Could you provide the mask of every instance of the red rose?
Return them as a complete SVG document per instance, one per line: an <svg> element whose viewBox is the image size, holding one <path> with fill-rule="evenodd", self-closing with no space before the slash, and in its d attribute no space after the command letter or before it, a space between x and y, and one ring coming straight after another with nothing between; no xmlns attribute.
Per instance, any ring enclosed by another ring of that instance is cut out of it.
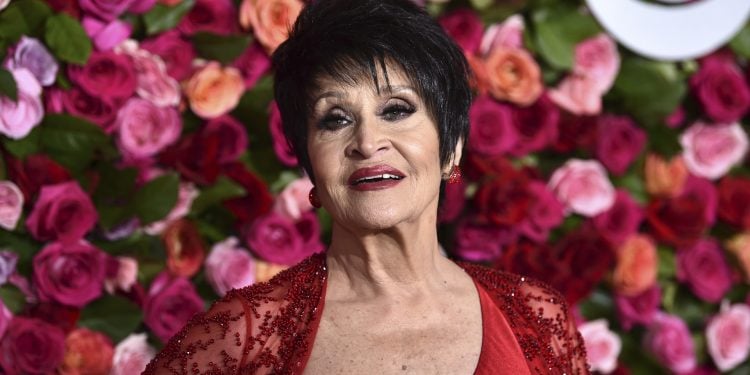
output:
<svg viewBox="0 0 750 375"><path fill-rule="evenodd" d="M526 218L532 197L530 191L528 178L523 174L510 167L501 171L497 176L486 181L480 186L474 198L474 206L477 210L480 222L492 225L516 225Z"/></svg>
<svg viewBox="0 0 750 375"><path fill-rule="evenodd" d="M630 118L623 116L606 115L599 118L595 153L597 157L608 170L615 175L623 175L643 149L646 139L646 135Z"/></svg>
<svg viewBox="0 0 750 375"><path fill-rule="evenodd" d="M65 243L74 243L81 239L96 223L98 219L98 215L89 197L74 180L53 185L42 186L39 197L30 215L25 222L34 239L42 241L56 240Z"/></svg>
<svg viewBox="0 0 750 375"><path fill-rule="evenodd" d="M250 223L257 218L267 213L271 210L273 203L273 198L270 193L266 184L250 171L241 162L235 162L226 165L223 169L225 175L243 187L247 194L243 197L227 200L224 204L227 209L232 212L241 224Z"/></svg>
<svg viewBox="0 0 750 375"><path fill-rule="evenodd" d="M26 157L23 161L9 156L5 158L9 179L15 182L24 194L24 201L28 204L32 202L32 198L36 195L41 187L45 185L51 185L70 180L71 178L67 170L44 154L34 154Z"/></svg>
<svg viewBox="0 0 750 375"><path fill-rule="evenodd" d="M109 51L104 52L94 52L89 58L85 66L81 66L71 64L68 68L69 79L90 94L99 97L111 99L125 99L130 98L134 93L137 85L135 68L131 59L126 55L122 55Z"/></svg>
<svg viewBox="0 0 750 375"><path fill-rule="evenodd" d="M73 115L86 119L103 128L106 132L110 132L118 110L122 103L122 100L108 98L93 94L89 94L85 90L75 87L67 91L63 99L63 104L67 112Z"/></svg>
<svg viewBox="0 0 750 375"><path fill-rule="evenodd" d="M546 282L563 294L568 302L572 305L588 295L613 265L615 261L615 254L610 244L592 230L584 229L570 234L564 238L553 248L546 244L536 244L526 241L521 241L508 247L496 265L499 268Z"/></svg>
<svg viewBox="0 0 750 375"><path fill-rule="evenodd" d="M738 120L750 109L750 91L740 71L731 59L718 55L712 55L702 60L700 68L690 79L691 90L703 107L707 115L717 122L728 123Z"/></svg>
<svg viewBox="0 0 750 375"><path fill-rule="evenodd" d="M750 230L750 179L741 177L725 177L718 183L719 199L719 204L718 213L720 218L728 223L746 230Z"/></svg>
<svg viewBox="0 0 750 375"><path fill-rule="evenodd" d="M221 35L229 35L239 30L239 16L236 7L231 0L198 0L187 15L183 17L178 26L178 30L187 35L192 35L197 32L208 32Z"/></svg>
<svg viewBox="0 0 750 375"><path fill-rule="evenodd" d="M181 37L177 30L170 30L155 37L145 40L141 44L142 48L160 57L165 63L167 74L176 80L180 81L189 77L193 70L192 63L196 56L196 52L191 43Z"/></svg>
<svg viewBox="0 0 750 375"><path fill-rule="evenodd" d="M42 301L53 301L66 305L80 308L101 295L106 271L106 255L100 250L87 243L83 242L74 244L64 245L56 241L46 246L33 258L33 278L34 284Z"/></svg>
<svg viewBox="0 0 750 375"><path fill-rule="evenodd" d="M184 219L176 220L169 224L162 234L162 238L167 255L167 268L172 275L184 277L191 277L199 270L203 263L205 256L205 247L196 227L189 221Z"/></svg>
<svg viewBox="0 0 750 375"><path fill-rule="evenodd" d="M558 128L558 137L552 146L555 150L561 153L568 153L577 149L592 150L597 138L597 117L593 116L578 116L563 112L560 117Z"/></svg>
<svg viewBox="0 0 750 375"><path fill-rule="evenodd" d="M517 140L509 152L514 156L520 157L530 153L542 150L558 138L558 124L560 117L560 112L558 107L549 99L547 95L542 95L534 104L528 107L516 107L513 113L514 120L513 124L516 129Z"/></svg>
<svg viewBox="0 0 750 375"><path fill-rule="evenodd" d="M483 23L478 14L473 10L462 8L447 13L440 17L438 21L445 30L448 35L467 53L473 54L477 51L481 42L484 31Z"/></svg>
<svg viewBox="0 0 750 375"><path fill-rule="evenodd" d="M6 374L53 374L58 366L62 362L65 351L65 336L62 330L41 320L37 319L15 316L11 322L0 344L0 365Z"/></svg>
<svg viewBox="0 0 750 375"><path fill-rule="evenodd" d="M62 12L66 13L70 16L75 19L80 19L80 15L81 11L80 6L78 0L46 0L47 4L56 12Z"/></svg>
<svg viewBox="0 0 750 375"><path fill-rule="evenodd" d="M702 235L708 226L708 222L705 213L705 203L690 195L681 195L677 197L669 199L657 199L651 202L648 207L646 213L647 220L650 225L651 231L658 240L669 245L676 246L688 246L696 242Z"/></svg>
<svg viewBox="0 0 750 375"><path fill-rule="evenodd" d="M173 277L163 271L152 283L144 307L144 321L159 339L166 342L183 327L194 314L204 310L204 302L197 293L193 285L186 279L182 277Z"/></svg>

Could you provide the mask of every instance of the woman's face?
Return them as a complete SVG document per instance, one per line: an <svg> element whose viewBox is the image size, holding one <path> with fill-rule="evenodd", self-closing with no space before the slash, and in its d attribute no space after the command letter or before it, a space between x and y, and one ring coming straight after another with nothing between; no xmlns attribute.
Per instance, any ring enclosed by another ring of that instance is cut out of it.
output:
<svg viewBox="0 0 750 375"><path fill-rule="evenodd" d="M343 84L331 79L321 79L319 90L314 97L313 110L308 127L308 151L316 181L319 199L338 224L351 229L375 230L389 228L401 223L414 223L420 220L435 221L441 176L449 171L451 165L441 168L437 127L416 90L400 71L389 68L388 75L390 87L381 87L379 93L370 79L362 79L355 85ZM379 82L385 82L381 74Z"/></svg>

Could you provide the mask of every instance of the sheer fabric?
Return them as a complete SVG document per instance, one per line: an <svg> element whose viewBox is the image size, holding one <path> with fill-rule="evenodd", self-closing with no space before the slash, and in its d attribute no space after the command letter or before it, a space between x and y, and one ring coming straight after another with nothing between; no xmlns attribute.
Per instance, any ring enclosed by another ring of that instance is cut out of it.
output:
<svg viewBox="0 0 750 375"><path fill-rule="evenodd" d="M327 273L324 254L316 254L297 265L279 274L267 283L261 283L230 292L204 313L196 315L165 347L147 367L143 374L301 374L310 354L323 307ZM501 313L530 372L536 374L587 374L586 356L583 341L571 319L564 299L545 284L507 273L469 264L458 263L489 296L491 307ZM494 355L482 353L477 373L481 373L482 359L491 361ZM506 342L502 348L513 345Z"/></svg>

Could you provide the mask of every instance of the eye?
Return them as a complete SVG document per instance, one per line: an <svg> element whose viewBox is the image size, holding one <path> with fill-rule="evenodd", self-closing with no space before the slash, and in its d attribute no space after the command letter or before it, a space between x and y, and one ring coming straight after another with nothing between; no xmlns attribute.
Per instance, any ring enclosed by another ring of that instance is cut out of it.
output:
<svg viewBox="0 0 750 375"><path fill-rule="evenodd" d="M346 126L352 123L352 119L339 109L334 109L325 115L319 122L319 128L326 130L337 130Z"/></svg>
<svg viewBox="0 0 750 375"><path fill-rule="evenodd" d="M386 105L384 109L382 110L381 115L385 120L391 122L400 120L408 117L415 112L416 109L411 105L407 103L402 102L399 102Z"/></svg>

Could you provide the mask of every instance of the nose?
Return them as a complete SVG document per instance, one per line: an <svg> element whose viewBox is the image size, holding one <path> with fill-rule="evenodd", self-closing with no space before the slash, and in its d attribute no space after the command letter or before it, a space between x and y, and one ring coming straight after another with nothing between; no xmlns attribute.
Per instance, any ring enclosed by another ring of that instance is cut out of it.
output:
<svg viewBox="0 0 750 375"><path fill-rule="evenodd" d="M376 120L368 119L361 119L354 127L353 133L350 141L345 150L347 156L351 157L355 157L363 159L369 159L385 151L390 148L388 138L383 129L379 127Z"/></svg>

